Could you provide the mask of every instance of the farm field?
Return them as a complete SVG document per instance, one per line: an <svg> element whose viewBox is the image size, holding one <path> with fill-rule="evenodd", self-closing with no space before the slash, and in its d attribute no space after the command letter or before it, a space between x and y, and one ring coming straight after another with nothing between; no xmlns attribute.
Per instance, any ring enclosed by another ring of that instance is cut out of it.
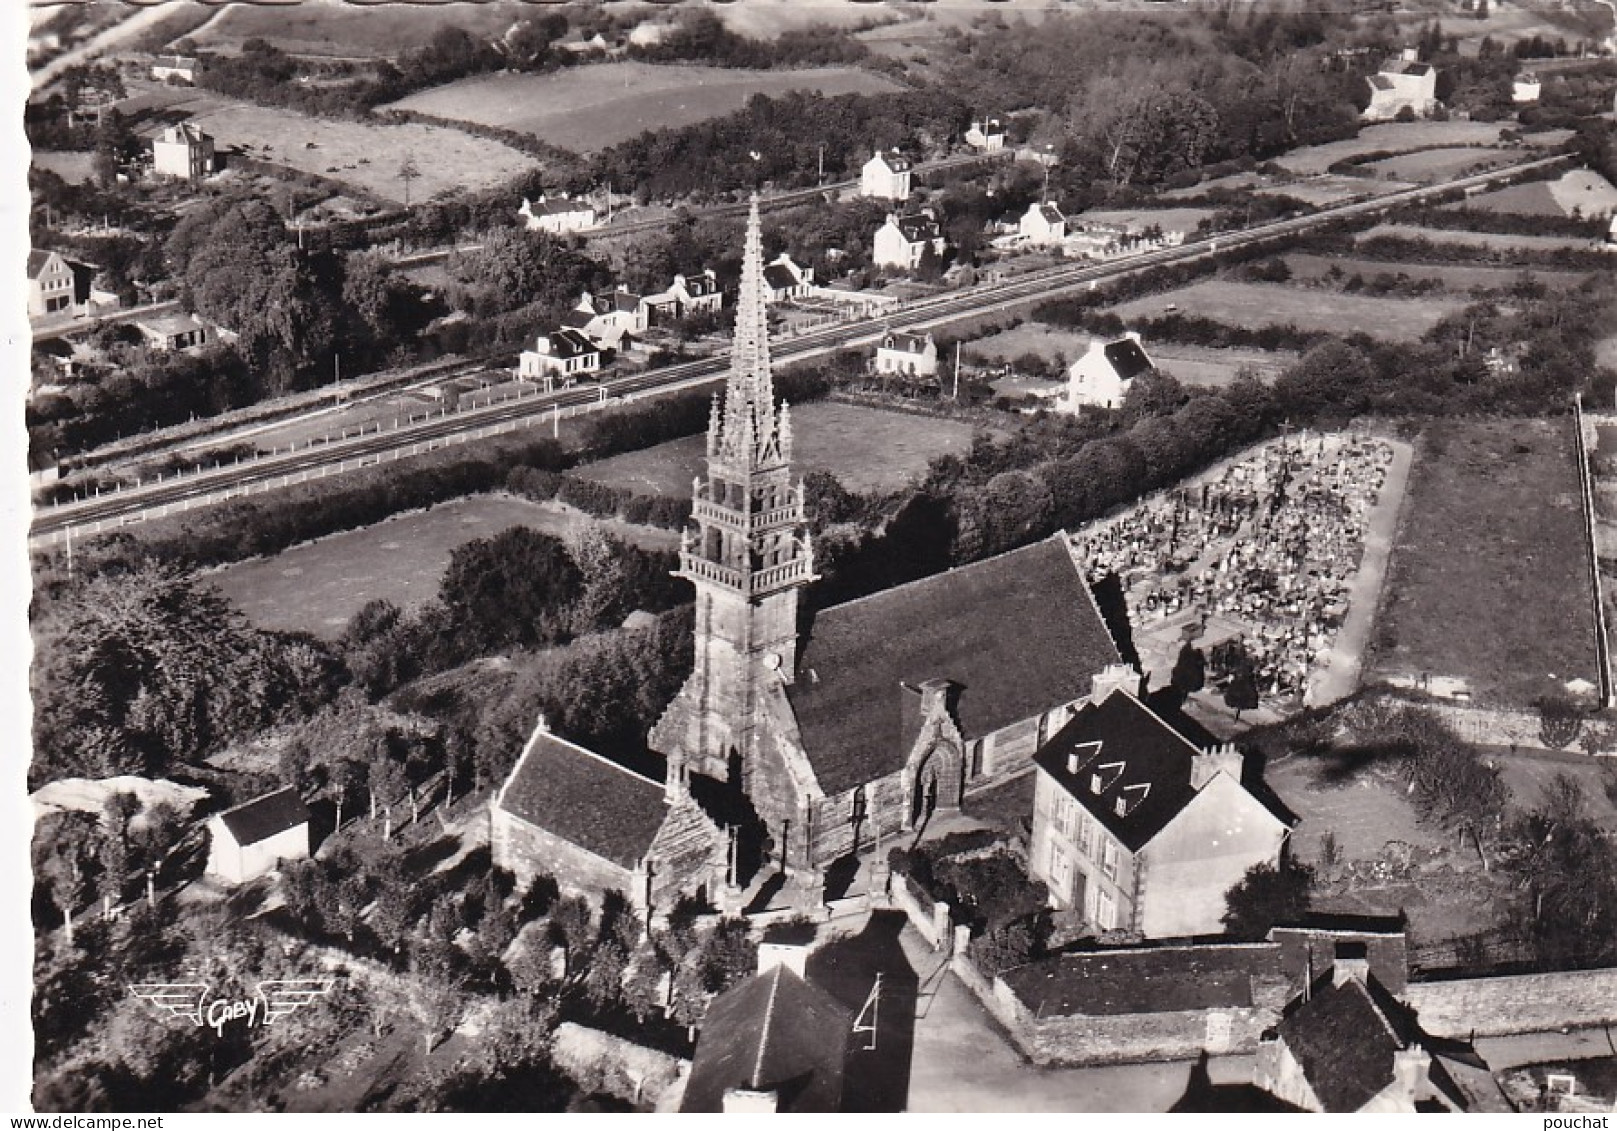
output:
<svg viewBox="0 0 1617 1131"><path fill-rule="evenodd" d="M1362 241L1384 236L1424 240L1436 244L1456 244L1489 248L1501 251L1523 250L1532 251L1556 251L1588 248L1592 242L1588 239L1504 234L1428 228L1401 224L1380 224L1358 235L1355 240Z"/></svg>
<svg viewBox="0 0 1617 1131"><path fill-rule="evenodd" d="M1421 437L1366 666L1370 678L1426 674L1463 679L1476 701L1524 706L1575 678L1596 678L1595 638L1570 420L1434 421Z"/></svg>
<svg viewBox="0 0 1617 1131"><path fill-rule="evenodd" d="M306 632L328 639L338 636L353 614L371 599L387 599L404 608L433 599L453 551L467 541L495 535L513 526L526 526L564 537L594 524L647 549L670 549L677 545L677 533L610 520L597 520L557 502L538 503L505 495L486 495L457 500L387 519L379 524L295 546L269 558L232 564L208 576L208 580L261 628Z"/></svg>
<svg viewBox="0 0 1617 1131"><path fill-rule="evenodd" d="M1399 181L1428 184L1454 179L1508 162L1514 154L1496 149L1477 147L1443 147L1391 157L1367 163L1359 168L1373 171L1377 177Z"/></svg>
<svg viewBox="0 0 1617 1131"><path fill-rule="evenodd" d="M411 200L422 201L452 188L486 188L501 184L534 165L532 158L506 145L448 128L415 124L384 124L309 117L290 110L256 106L201 92L179 92L184 96L167 101L170 106L188 111L192 120L215 138L221 148L239 147L250 156L342 182L389 201L402 203L404 192L396 173L406 158L413 158L420 176L410 188Z"/></svg>
<svg viewBox="0 0 1617 1131"><path fill-rule="evenodd" d="M1506 124L1452 120L1447 122L1425 121L1406 123L1379 123L1363 127L1356 137L1299 149L1276 159L1276 164L1289 171L1304 175L1325 173L1331 165L1349 158L1378 152L1401 153L1424 149L1496 145Z"/></svg>
<svg viewBox="0 0 1617 1131"><path fill-rule="evenodd" d="M264 4L232 4L191 38L204 50L236 54L248 39L261 38L289 54L348 59L394 58L404 50L421 46L443 27L462 27L475 36L494 38L502 34L519 18L534 11L531 5L513 0L490 2L456 2L389 4L380 12L371 5L330 3Z"/></svg>
<svg viewBox="0 0 1617 1131"><path fill-rule="evenodd" d="M90 181L94 175L93 169L94 155L87 152L33 150L31 159L33 166L54 173L70 184L80 184Z"/></svg>
<svg viewBox="0 0 1617 1131"><path fill-rule="evenodd" d="M931 459L944 454L962 454L969 448L975 428L958 421L833 402L816 402L793 408L792 421L795 438L795 475L818 470L832 473L849 491L894 490L924 472ZM705 436L690 436L638 452L624 454L575 469L575 474L644 494L688 496L693 479L705 472Z"/></svg>
<svg viewBox="0 0 1617 1131"><path fill-rule="evenodd" d="M1597 173L1583 168L1570 171L1556 180L1529 182L1472 198L1452 208L1532 215L1571 216L1574 211L1585 217L1608 215L1617 207L1617 188Z"/></svg>
<svg viewBox="0 0 1617 1131"><path fill-rule="evenodd" d="M415 94L378 110L398 109L528 133L546 143L583 154L601 150L651 129L688 126L740 110L753 94L779 95L792 90L816 90L828 95L892 93L902 88L887 78L855 68L830 68L787 71L748 71L699 66L661 66L637 62L614 62L541 75L505 74L473 77Z"/></svg>
<svg viewBox="0 0 1617 1131"><path fill-rule="evenodd" d="M1254 369L1267 381L1295 360L1296 355L1288 351L1264 351L1252 349L1215 349L1181 344L1146 342L1148 355L1185 386L1220 387L1231 382L1242 368ZM964 355L983 364L1010 361L1030 352L1065 365L1077 359L1086 349L1090 336L1080 331L1067 330L1038 323L1025 323L970 343ZM1002 395L1017 395L1028 388L1005 389L995 388ZM1039 388L1049 389L1049 382L1041 382Z"/></svg>
<svg viewBox="0 0 1617 1131"><path fill-rule="evenodd" d="M1525 271L1518 268L1457 265L1429 265L1299 253L1286 255L1284 259L1291 271L1293 281L1321 279L1335 267L1348 276L1358 274L1367 280L1383 274L1402 275L1412 279L1438 279L1451 291L1464 292L1475 289L1496 290L1508 289L1528 274L1547 286L1558 289L1572 289L1589 277L1589 272Z"/></svg>
<svg viewBox="0 0 1617 1131"><path fill-rule="evenodd" d="M1336 333L1365 332L1386 340L1414 340L1465 304L1459 299L1427 298L1416 304L1407 300L1335 293L1326 301L1310 289L1212 279L1185 288L1140 298L1109 309L1126 320L1162 316L1169 305L1177 305L1179 313L1241 326L1294 325L1300 329Z"/></svg>
<svg viewBox="0 0 1617 1131"><path fill-rule="evenodd" d="M1215 210L1211 208L1188 207L1184 208L1111 210L1096 210L1083 213L1075 218L1077 223L1098 223L1123 225L1136 230L1155 224L1167 232L1175 231L1194 232L1201 221L1214 215Z"/></svg>
<svg viewBox="0 0 1617 1131"><path fill-rule="evenodd" d="M1415 187L1409 183L1396 180L1338 174L1318 174L1294 181L1276 180L1253 190L1264 195L1290 197L1315 207L1324 207L1359 198L1380 196Z"/></svg>

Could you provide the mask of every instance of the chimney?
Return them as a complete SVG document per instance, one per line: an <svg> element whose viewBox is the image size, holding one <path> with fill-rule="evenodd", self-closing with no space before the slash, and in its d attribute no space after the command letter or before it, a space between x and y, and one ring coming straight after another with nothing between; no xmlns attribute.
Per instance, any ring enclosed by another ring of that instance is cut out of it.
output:
<svg viewBox="0 0 1617 1131"><path fill-rule="evenodd" d="M757 973L761 975L767 973L777 966L782 966L802 979L806 979L806 962L810 947L805 943L772 941L760 941L757 951Z"/></svg>
<svg viewBox="0 0 1617 1131"><path fill-rule="evenodd" d="M1227 771L1238 783L1241 779L1242 763L1241 754L1233 744L1225 743L1197 753L1192 759L1190 785L1193 790L1199 791L1221 771Z"/></svg>
<svg viewBox="0 0 1617 1131"><path fill-rule="evenodd" d="M722 1109L724 1113L772 1114L778 1112L778 1094L772 1090L756 1090L737 1088L726 1089L722 1099Z"/></svg>
<svg viewBox="0 0 1617 1131"><path fill-rule="evenodd" d="M1367 945L1361 941L1338 941L1336 945L1332 973L1333 986L1340 986L1350 980L1357 981L1362 984L1367 984L1369 976L1369 966Z"/></svg>
<svg viewBox="0 0 1617 1131"><path fill-rule="evenodd" d="M1092 677L1091 703L1100 704L1116 690L1123 689L1137 696L1143 691L1143 678L1131 665L1120 663L1108 665L1100 672Z"/></svg>
<svg viewBox="0 0 1617 1131"><path fill-rule="evenodd" d="M1417 1044L1394 1052L1394 1067L1395 1084L1402 1099L1412 1109L1418 1100L1422 1098L1425 1090L1423 1084L1429 1077L1432 1056Z"/></svg>

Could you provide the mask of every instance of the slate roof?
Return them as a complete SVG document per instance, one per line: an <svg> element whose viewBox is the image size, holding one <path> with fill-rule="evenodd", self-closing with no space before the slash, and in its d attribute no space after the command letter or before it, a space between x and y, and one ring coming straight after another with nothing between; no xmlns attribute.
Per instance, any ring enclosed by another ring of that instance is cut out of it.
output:
<svg viewBox="0 0 1617 1131"><path fill-rule="evenodd" d="M575 329L568 327L551 332L548 336L552 356L563 358L577 357L597 352L597 347Z"/></svg>
<svg viewBox="0 0 1617 1131"><path fill-rule="evenodd" d="M894 223L906 241L912 243L936 241L941 235L941 230L937 220L931 215L924 213L916 213L907 215L894 217Z"/></svg>
<svg viewBox="0 0 1617 1131"><path fill-rule="evenodd" d="M1364 948L1371 976L1391 993L1401 994L1407 986L1408 959L1406 933L1401 923L1373 927L1350 922L1334 923L1331 916L1312 914L1299 926L1276 926L1269 934L1270 939L1280 946L1283 966L1289 975L1295 977L1298 993L1307 979L1331 968L1339 944L1358 944ZM1362 923L1365 917L1342 917L1346 920L1357 919Z"/></svg>
<svg viewBox="0 0 1617 1131"><path fill-rule="evenodd" d="M38 278L43 269L55 253L49 250L31 249L28 254L27 261L27 274L30 279Z"/></svg>
<svg viewBox="0 0 1617 1131"><path fill-rule="evenodd" d="M1119 660L1118 649L1101 618L1085 580L1059 534L1034 545L827 609L815 616L800 654L795 682L786 690L820 788L834 795L898 770L904 762L901 683L917 685L930 679L947 679L960 686L957 715L966 739L977 738L1087 694L1092 675Z"/></svg>
<svg viewBox="0 0 1617 1131"><path fill-rule="evenodd" d="M1228 944L1074 953L1038 960L1007 970L999 976L1027 1009L1039 1017L1127 1015L1253 1007L1253 979L1274 976L1277 966L1277 949L1267 944Z"/></svg>
<svg viewBox="0 0 1617 1131"><path fill-rule="evenodd" d="M704 1019L680 1110L684 1112L721 1112L726 1089L776 1090L780 1112L834 1112L840 1110L852 1016L831 996L779 964L719 995L711 1004Z"/></svg>
<svg viewBox="0 0 1617 1131"><path fill-rule="evenodd" d="M624 868L633 869L643 859L666 816L667 806L663 785L544 730L536 730L496 802L505 812Z"/></svg>
<svg viewBox="0 0 1617 1131"><path fill-rule="evenodd" d="M684 277L684 287L687 294L692 297L702 297L718 291L718 284L716 278L704 273Z"/></svg>
<svg viewBox="0 0 1617 1131"><path fill-rule="evenodd" d="M1381 70L1381 74L1405 74L1416 77L1423 77L1431 73L1432 69L1430 64L1423 62L1404 60L1400 59L1383 66Z"/></svg>
<svg viewBox="0 0 1617 1131"><path fill-rule="evenodd" d="M1393 89L1394 84L1385 74L1377 74L1368 77L1368 81L1375 89L1382 90L1389 90Z"/></svg>
<svg viewBox="0 0 1617 1131"><path fill-rule="evenodd" d="M1131 851L1139 851L1179 813L1195 794L1190 784L1192 760L1199 750L1126 690L1112 692L1100 704L1088 703L1036 753L1033 761ZM1077 773L1069 771L1068 753L1078 751ZM1118 801L1124 802L1125 810L1119 814ZM1096 777L1102 788L1095 793Z"/></svg>
<svg viewBox="0 0 1617 1131"><path fill-rule="evenodd" d="M587 203L568 199L559 199L553 200L541 199L528 202L530 212L535 215L561 215L588 212L593 212L593 207Z"/></svg>
<svg viewBox="0 0 1617 1131"><path fill-rule="evenodd" d="M259 797L219 814L219 819L238 844L244 846L259 843L285 831L307 823L310 819L309 810L294 787L287 787Z"/></svg>
<svg viewBox="0 0 1617 1131"><path fill-rule="evenodd" d="M766 284L773 290L786 290L800 285L801 281L797 273L787 264L776 262L766 266L763 273Z"/></svg>
<svg viewBox="0 0 1617 1131"><path fill-rule="evenodd" d="M1044 203L1037 206L1039 213L1046 223L1053 225L1063 223L1066 219L1057 205L1049 203Z"/></svg>
<svg viewBox="0 0 1617 1131"><path fill-rule="evenodd" d="M905 333L897 331L889 331L882 340L880 348L919 355L924 353L930 337Z"/></svg>
<svg viewBox="0 0 1617 1131"><path fill-rule="evenodd" d="M1404 1046L1364 983L1350 977L1338 985L1319 988L1280 1023L1276 1032L1298 1062L1307 1081L1326 1112L1355 1112L1394 1081L1394 1054Z"/></svg>
<svg viewBox="0 0 1617 1131"><path fill-rule="evenodd" d="M560 320L564 328L582 330L591 324L597 316L595 312L585 310L580 307L576 307L563 314Z"/></svg>
<svg viewBox="0 0 1617 1131"><path fill-rule="evenodd" d="M879 159L891 172L902 172L912 168L912 164L909 159L897 153L878 151L874 156Z"/></svg>
<svg viewBox="0 0 1617 1131"><path fill-rule="evenodd" d="M205 325L194 314L182 312L163 314L137 320L138 328L155 336L165 337L206 329Z"/></svg>
<svg viewBox="0 0 1617 1131"><path fill-rule="evenodd" d="M1107 343L1103 348L1104 356L1122 381L1130 381L1135 377L1154 368L1154 364L1145 353L1139 342L1126 337Z"/></svg>

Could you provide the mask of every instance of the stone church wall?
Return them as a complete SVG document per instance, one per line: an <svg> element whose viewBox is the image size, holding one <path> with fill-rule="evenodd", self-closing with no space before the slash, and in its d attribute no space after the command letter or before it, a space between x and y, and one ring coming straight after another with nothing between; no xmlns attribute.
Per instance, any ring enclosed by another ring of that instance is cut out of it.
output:
<svg viewBox="0 0 1617 1131"><path fill-rule="evenodd" d="M1417 1012L1421 1026L1434 1035L1466 1039L1474 1036L1490 1036L1617 1024L1617 969L1592 970L1410 983L1403 997Z"/></svg>
<svg viewBox="0 0 1617 1131"><path fill-rule="evenodd" d="M995 1014L1005 1021L1015 1043L1030 1060L1039 1065L1091 1065L1194 1059L1204 1051L1214 1055L1255 1052L1261 1034L1280 1020L1277 1009L1242 1008L1099 1016L1037 1017L1017 1000L1001 980L994 980Z"/></svg>
<svg viewBox="0 0 1617 1131"><path fill-rule="evenodd" d="M597 903L601 892L614 889L622 892L638 905L642 894L633 872L575 846L499 809L495 809L491 833L491 849L494 862L512 872L520 885L526 885L538 873L552 874L565 894L582 894Z"/></svg>
<svg viewBox="0 0 1617 1131"><path fill-rule="evenodd" d="M667 911L676 903L681 895L705 886L707 896L712 897L722 882L727 842L724 835L694 803L677 805L660 829L648 855L652 909L656 911Z"/></svg>
<svg viewBox="0 0 1617 1131"><path fill-rule="evenodd" d="M877 837L877 821L885 847L897 847L908 823L904 806L903 772L896 772L865 786L865 817L858 829L860 851L869 851ZM851 790L823 799L815 808L813 859L823 866L853 851L855 791Z"/></svg>

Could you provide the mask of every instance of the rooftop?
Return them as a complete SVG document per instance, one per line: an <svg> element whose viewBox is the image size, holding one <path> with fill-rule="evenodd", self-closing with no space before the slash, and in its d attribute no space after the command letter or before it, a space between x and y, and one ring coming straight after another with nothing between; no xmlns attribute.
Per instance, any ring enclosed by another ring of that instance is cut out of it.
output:
<svg viewBox="0 0 1617 1131"><path fill-rule="evenodd" d="M259 843L285 831L307 823L310 818L309 810L296 790L290 786L256 798L219 814L219 819L237 843L244 846Z"/></svg>
<svg viewBox="0 0 1617 1131"><path fill-rule="evenodd" d="M1005 971L999 976L1027 1009L1042 1017L1079 1015L1096 1016L1142 1014L1250 1007L1254 1005L1253 979L1274 976L1278 970L1278 951L1270 944L1260 943L1129 949L1067 954L1035 961Z"/></svg>
<svg viewBox="0 0 1617 1131"><path fill-rule="evenodd" d="M1373 999L1367 986L1353 977L1316 990L1279 1024L1277 1032L1297 1061L1325 1112L1352 1112L1358 1110L1394 1081L1394 1056L1405 1044L1394 1033L1391 1021Z"/></svg>

